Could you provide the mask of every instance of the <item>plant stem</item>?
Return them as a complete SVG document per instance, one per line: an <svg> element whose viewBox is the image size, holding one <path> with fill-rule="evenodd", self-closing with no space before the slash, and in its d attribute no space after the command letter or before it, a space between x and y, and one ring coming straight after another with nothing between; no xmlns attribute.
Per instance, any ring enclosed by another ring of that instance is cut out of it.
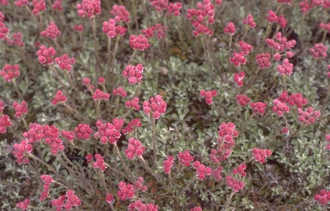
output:
<svg viewBox="0 0 330 211"><path fill-rule="evenodd" d="M235 193L236 192L232 191L229 197L226 202L224 209L224 211L227 211L227 209L230 204L232 198Z"/></svg>
<svg viewBox="0 0 330 211"><path fill-rule="evenodd" d="M150 117L152 118L152 126L153 142L153 160L155 168L157 168L157 143L155 129L155 121L156 121L154 117Z"/></svg>
<svg viewBox="0 0 330 211"><path fill-rule="evenodd" d="M197 176L193 176L188 183L181 191L179 194L179 196L185 195L184 194L185 192L194 181L195 181L196 177Z"/></svg>
<svg viewBox="0 0 330 211"><path fill-rule="evenodd" d="M21 101L25 101L24 100L22 93L20 92L15 79L12 80L12 81L15 89Z"/></svg>
<svg viewBox="0 0 330 211"><path fill-rule="evenodd" d="M161 181L161 180L158 175L156 175L148 165L142 156L140 156L138 157L141 162L143 165L144 169L150 173L158 182L159 183L164 186L166 185Z"/></svg>
<svg viewBox="0 0 330 211"><path fill-rule="evenodd" d="M94 82L95 80L94 84L95 86L97 85L97 81L99 77L99 73L100 71L102 76L103 75L102 68L101 70L100 63L98 53L98 45L96 35L96 26L95 17L93 17L90 21L91 27L92 27L94 42L94 50L96 61L95 75Z"/></svg>

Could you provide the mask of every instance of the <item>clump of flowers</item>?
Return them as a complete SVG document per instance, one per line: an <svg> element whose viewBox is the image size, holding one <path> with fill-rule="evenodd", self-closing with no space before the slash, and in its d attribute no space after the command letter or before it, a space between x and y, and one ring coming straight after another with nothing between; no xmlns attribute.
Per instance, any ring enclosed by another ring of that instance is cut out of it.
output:
<svg viewBox="0 0 330 211"><path fill-rule="evenodd" d="M140 141L133 138L129 138L128 143L127 150L126 148L125 153L128 159L134 159L136 157L142 156L142 155L146 148L142 146L141 142Z"/></svg>
<svg viewBox="0 0 330 211"><path fill-rule="evenodd" d="M50 22L49 26L43 31L39 34L43 37L45 37L49 38L54 39L61 35L61 32L58 28L55 23L51 22Z"/></svg>
<svg viewBox="0 0 330 211"><path fill-rule="evenodd" d="M201 90L200 92L200 96L204 98L205 98L206 102L206 104L211 105L213 102L213 96L214 98L217 94L217 91L215 90L209 91Z"/></svg>
<svg viewBox="0 0 330 211"><path fill-rule="evenodd" d="M29 159L26 155L26 153L31 153L33 149L33 146L26 140L22 140L20 144L16 143L14 145L14 149L13 154L16 158L16 162L19 164L27 164L29 163Z"/></svg>
<svg viewBox="0 0 330 211"><path fill-rule="evenodd" d="M130 21L129 13L126 9L125 6L119 5L113 5L112 10L110 12L111 16L112 15L116 17L114 18L117 23L121 21L123 21L127 23Z"/></svg>
<svg viewBox="0 0 330 211"><path fill-rule="evenodd" d="M277 99L275 99L274 101L273 99L274 108L273 106L273 111L277 113L278 116L283 116L283 113L288 113L290 110L290 108L284 103Z"/></svg>
<svg viewBox="0 0 330 211"><path fill-rule="evenodd" d="M313 48L310 49L310 51L312 54L314 58L320 58L318 57L325 58L327 55L327 47L321 43L317 43L319 44L315 44Z"/></svg>
<svg viewBox="0 0 330 211"><path fill-rule="evenodd" d="M42 45L38 51L37 50L38 60L39 62L44 65L48 65L53 63L53 58L55 57L56 53L55 49L52 47L50 47L48 48Z"/></svg>
<svg viewBox="0 0 330 211"><path fill-rule="evenodd" d="M116 22L115 19L109 19L108 23L107 21L103 22L103 29L102 27L103 33L105 33L109 38L113 38L118 35L124 36L125 32L126 32L126 28L125 28L121 26L120 25L116 26Z"/></svg>
<svg viewBox="0 0 330 211"><path fill-rule="evenodd" d="M246 175L246 171L245 173L246 167L246 163L245 165L244 163L240 165L236 168L232 170L232 172L234 175L238 174L243 177L247 176Z"/></svg>
<svg viewBox="0 0 330 211"><path fill-rule="evenodd" d="M247 60L246 59L244 56L244 52L234 52L232 57L230 58L230 62L234 65L236 66L245 65Z"/></svg>
<svg viewBox="0 0 330 211"><path fill-rule="evenodd" d="M128 209L128 211L140 211L144 210L149 211L158 211L158 206L155 205L151 203L147 204L143 204L140 200L138 200L134 202L129 204Z"/></svg>
<svg viewBox="0 0 330 211"><path fill-rule="evenodd" d="M205 175L209 175L208 176L212 174L212 169L209 167L207 167L199 162L200 161L195 161L193 164L193 166L196 170L197 177L201 180L204 180L205 179Z"/></svg>
<svg viewBox="0 0 330 211"><path fill-rule="evenodd" d="M35 15L39 15L41 11L45 11L46 9L46 4L44 0L35 0L31 1L33 2L34 9L33 7L32 13Z"/></svg>
<svg viewBox="0 0 330 211"><path fill-rule="evenodd" d="M243 189L245 185L243 181L240 181L236 179L229 175L227 175L226 178L226 182L227 186L231 188L236 192L237 192L242 189Z"/></svg>
<svg viewBox="0 0 330 211"><path fill-rule="evenodd" d="M109 123L111 122L103 123L100 121L95 122L98 129L98 132L94 133L94 138L99 139L101 139L100 140L102 144L106 144L109 142L110 144L114 144L118 141L121 136L121 134L120 132L123 125L124 124L124 120L115 118L113 121L113 124Z"/></svg>
<svg viewBox="0 0 330 211"><path fill-rule="evenodd" d="M150 46L150 45L147 38L144 36L140 34L141 35L131 35L129 38L129 43L131 47L132 48L136 50L143 51L149 48Z"/></svg>
<svg viewBox="0 0 330 211"><path fill-rule="evenodd" d="M6 132L6 128L10 126L11 126L11 122L9 117L8 115L0 114L0 133L2 133L2 134Z"/></svg>
<svg viewBox="0 0 330 211"><path fill-rule="evenodd" d="M131 84L136 84L137 82L141 82L142 78L143 68L144 68L142 64L139 64L135 66L131 65L127 65L122 73L123 76L127 78L128 78L128 82Z"/></svg>
<svg viewBox="0 0 330 211"><path fill-rule="evenodd" d="M260 69L262 69L267 68L271 66L271 62L270 61L271 55L268 53L264 53L256 55L256 60L258 64Z"/></svg>
<svg viewBox="0 0 330 211"><path fill-rule="evenodd" d="M301 108L298 108L298 112L299 118L298 117L299 122L307 126L315 122L315 119L320 117L321 115L322 114L318 111L314 111L312 107L308 107L304 112Z"/></svg>
<svg viewBox="0 0 330 211"><path fill-rule="evenodd" d="M330 191L323 190L322 189L319 193L314 196L315 201L316 201L322 205L327 205L327 204L330 200Z"/></svg>
<svg viewBox="0 0 330 211"><path fill-rule="evenodd" d="M163 114L166 112L167 104L163 99L161 95L156 95L155 97L151 97L149 101L144 101L143 106L143 111L145 114L149 114L151 112L154 119L159 119L162 113Z"/></svg>
<svg viewBox="0 0 330 211"><path fill-rule="evenodd" d="M117 196L123 201L127 199L132 199L134 197L135 191L134 186L131 184L126 184L126 182L121 181L120 183L119 181L118 188L119 186L119 191L117 192Z"/></svg>
<svg viewBox="0 0 330 211"><path fill-rule="evenodd" d="M139 98L135 97L130 101L129 100L125 102L125 106L128 108L134 108L135 110L139 110L140 108L139 102Z"/></svg>
<svg viewBox="0 0 330 211"><path fill-rule="evenodd" d="M67 99L63 92L60 90L58 90L55 95L52 101L51 101L53 105L55 105L59 103L64 103Z"/></svg>
<svg viewBox="0 0 330 211"><path fill-rule="evenodd" d="M78 11L77 11L79 16L82 17L88 16L86 17L91 18L92 18L97 15L101 13L101 1L99 0L82 0L82 2L81 4L77 4L76 7Z"/></svg>
<svg viewBox="0 0 330 211"><path fill-rule="evenodd" d="M237 95L236 98L237 102L240 106L244 106L248 104L251 100L250 98L249 98L245 95Z"/></svg>
<svg viewBox="0 0 330 211"><path fill-rule="evenodd" d="M22 117L22 115L26 114L28 111L28 107L26 102L24 101L22 101L21 104L20 104L16 102L13 103L13 107L15 108L15 116L18 118Z"/></svg>
<svg viewBox="0 0 330 211"><path fill-rule="evenodd" d="M284 59L283 62L283 64L282 65L278 65L277 67L277 71L282 75L291 75L292 73L293 68L293 64L289 62L289 60L288 59Z"/></svg>
<svg viewBox="0 0 330 211"><path fill-rule="evenodd" d="M248 26L252 28L255 28L256 27L256 23L254 22L253 15L249 14L244 20L243 18L243 23Z"/></svg>
<svg viewBox="0 0 330 211"><path fill-rule="evenodd" d="M99 154L95 154L94 156L96 161L91 165L95 168L101 169L99 170L104 171L106 168L105 161L104 163L104 158Z"/></svg>
<svg viewBox="0 0 330 211"><path fill-rule="evenodd" d="M242 72L236 73L234 75L234 79L235 83L239 86L243 86L244 83L243 80L245 76L245 73L241 71Z"/></svg>
<svg viewBox="0 0 330 211"><path fill-rule="evenodd" d="M239 43L238 43L240 47L241 51L242 52L246 55L250 53L253 49L252 45L249 44L243 41L239 41Z"/></svg>
<svg viewBox="0 0 330 211"><path fill-rule="evenodd" d="M67 55L69 54L65 54L59 57L56 57L54 60L56 64L58 64L61 69L63 70L70 71L72 70L72 66L75 62L75 58L71 58Z"/></svg>
<svg viewBox="0 0 330 211"><path fill-rule="evenodd" d="M88 140L90 137L93 131L89 126L88 124L79 124L75 129L75 133L77 138L79 139Z"/></svg>
<svg viewBox="0 0 330 211"><path fill-rule="evenodd" d="M126 97L127 96L127 92L125 91L123 87L119 87L116 89L114 89L112 93L117 96Z"/></svg>
<svg viewBox="0 0 330 211"><path fill-rule="evenodd" d="M104 92L99 89L96 89L92 96L94 100L108 100L110 96L110 94Z"/></svg>
<svg viewBox="0 0 330 211"><path fill-rule="evenodd" d="M182 153L181 151L178 155L178 158L181 164L182 164L187 167L189 167L192 161L193 163L194 159L193 156L191 156L189 151L187 150L186 150Z"/></svg>
<svg viewBox="0 0 330 211"><path fill-rule="evenodd" d="M27 210L30 203L30 200L29 199L25 199L25 200L16 204L16 207L23 210Z"/></svg>
<svg viewBox="0 0 330 211"><path fill-rule="evenodd" d="M171 172L171 168L173 167L174 159L172 156L168 156L167 158L163 163L164 172L168 174Z"/></svg>
<svg viewBox="0 0 330 211"><path fill-rule="evenodd" d="M43 188L43 192L41 194L40 201L44 201L48 196L50 188L50 186L53 181L53 180L52 176L48 175L41 175L41 181L42 179L44 183Z"/></svg>
<svg viewBox="0 0 330 211"><path fill-rule="evenodd" d="M154 36L154 31L157 35L157 37L158 39L165 38L166 34L165 33L166 27L165 25L157 24L156 25L146 29L143 29L142 32L145 36L146 38L150 38Z"/></svg>
<svg viewBox="0 0 330 211"><path fill-rule="evenodd" d="M0 72L0 74L7 82L11 82L9 81L16 79L20 74L20 66L17 64L12 65L6 64L2 69Z"/></svg>
<svg viewBox="0 0 330 211"><path fill-rule="evenodd" d="M263 164L264 163L266 158L270 156L271 156L272 153L271 150L267 149L266 150L262 149L255 148L252 150L253 156L254 154L254 159L255 161L261 163L259 164Z"/></svg>
<svg viewBox="0 0 330 211"><path fill-rule="evenodd" d="M251 107L253 110L254 114L257 114L258 113L262 115L264 114L267 106L266 103L261 102L257 102L255 103L251 103Z"/></svg>
<svg viewBox="0 0 330 211"><path fill-rule="evenodd" d="M227 26L224 30L224 33L229 34L232 36L232 34L233 36L236 30L235 26L233 22L229 22Z"/></svg>
<svg viewBox="0 0 330 211"><path fill-rule="evenodd" d="M52 5L52 9L55 10L62 11L63 9L62 4L62 0L55 0L55 1Z"/></svg>
<svg viewBox="0 0 330 211"><path fill-rule="evenodd" d="M217 167L217 168L213 170L213 175L216 181L220 181L222 179L221 174L223 170L223 168L224 167L221 166Z"/></svg>
<svg viewBox="0 0 330 211"><path fill-rule="evenodd" d="M133 119L123 130L122 128L122 133L125 134L126 134L130 133L134 131L134 129L136 129L142 126L141 121L140 119Z"/></svg>
<svg viewBox="0 0 330 211"><path fill-rule="evenodd" d="M81 204L81 200L75 195L73 190L68 190L65 195L63 195L58 198L54 200L53 200L51 204L56 207L56 210L62 210L63 207L66 210L72 210L72 207L76 206L80 206ZM66 203L65 201L66 199Z"/></svg>

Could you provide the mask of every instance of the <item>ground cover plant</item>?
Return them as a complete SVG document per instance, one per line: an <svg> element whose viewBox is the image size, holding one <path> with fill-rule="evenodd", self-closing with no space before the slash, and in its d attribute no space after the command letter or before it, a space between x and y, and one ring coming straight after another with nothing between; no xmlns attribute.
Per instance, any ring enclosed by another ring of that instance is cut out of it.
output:
<svg viewBox="0 0 330 211"><path fill-rule="evenodd" d="M330 198L330 175L329 168L330 130L329 126L330 64L328 53L330 26L330 0L257 0L251 1L235 0L126 0L110 1L90 0L0 0L0 179L0 192L1 210L137 210L141 211L170 210L210 211L249 210L328 210Z"/></svg>

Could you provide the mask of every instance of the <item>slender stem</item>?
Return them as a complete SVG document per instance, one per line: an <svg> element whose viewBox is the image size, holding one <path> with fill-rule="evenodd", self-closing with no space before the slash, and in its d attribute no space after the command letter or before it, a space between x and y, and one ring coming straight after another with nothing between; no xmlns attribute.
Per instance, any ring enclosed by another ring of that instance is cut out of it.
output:
<svg viewBox="0 0 330 211"><path fill-rule="evenodd" d="M137 157L139 158L139 159L143 165L144 169L150 173L158 182L159 183L163 185L165 185L159 177L160 176L156 175L148 165L147 163L142 156Z"/></svg>
<svg viewBox="0 0 330 211"><path fill-rule="evenodd" d="M134 181L132 180L123 173L114 168L112 168L109 164L105 163L105 164L107 167L108 168L116 173L121 175L122 176L131 181Z"/></svg>
<svg viewBox="0 0 330 211"><path fill-rule="evenodd" d="M100 71L102 76L103 75L100 65L100 63L98 53L98 45L96 35L96 26L95 17L93 17L90 21L91 27L92 27L94 42L94 51L96 60L95 77L96 75L94 82L95 80L95 86L97 85L97 81L99 77L99 73Z"/></svg>
<svg viewBox="0 0 330 211"><path fill-rule="evenodd" d="M73 87L77 94L77 97L80 103L82 104L82 100L80 95L79 90L76 85L76 83L74 83L68 71L65 71L66 74L68 78L70 85Z"/></svg>
<svg viewBox="0 0 330 211"><path fill-rule="evenodd" d="M114 73L115 72L114 67L116 58L116 54L118 46L119 40L120 40L120 36L117 36L115 45L113 53L113 57L111 65L111 70L109 71L112 71Z"/></svg>
<svg viewBox="0 0 330 211"><path fill-rule="evenodd" d="M70 188L59 182L55 180L54 180L51 182L59 185L68 190L70 190Z"/></svg>
<svg viewBox="0 0 330 211"><path fill-rule="evenodd" d="M96 102L94 99L95 104L96 108L97 119L100 120L101 117L100 112L100 103L101 101L100 100L96 100Z"/></svg>
<svg viewBox="0 0 330 211"><path fill-rule="evenodd" d="M44 165L55 174L58 176L59 176L58 172L52 167L48 164L34 155L29 153L28 155L27 153L28 157L29 157L35 160L36 160Z"/></svg>
<svg viewBox="0 0 330 211"><path fill-rule="evenodd" d="M293 0L292 6L290 11L289 16L287 20L287 27L289 25L292 15L294 11L295 6L297 2L297 0ZM287 37L287 33L285 33L284 37Z"/></svg>
<svg viewBox="0 0 330 211"><path fill-rule="evenodd" d="M285 92L287 90L286 83L286 75L282 75L283 80L284 90Z"/></svg>
<svg viewBox="0 0 330 211"><path fill-rule="evenodd" d="M136 51L135 49L129 60L127 64L129 65L136 54L137 53L137 49Z"/></svg>
<svg viewBox="0 0 330 211"><path fill-rule="evenodd" d="M153 142L153 158L154 166L157 168L157 143L155 129L155 121L156 121L154 117L152 117L152 126Z"/></svg>
<svg viewBox="0 0 330 211"><path fill-rule="evenodd" d="M132 173L126 165L124 159L122 157L118 147L116 143L115 142L114 146L117 153L120 159L124 169L128 175L132 178L133 178L133 182L135 179L135 178Z"/></svg>
<svg viewBox="0 0 330 211"><path fill-rule="evenodd" d="M325 44L326 34L327 36L327 30L324 30L323 36L322 39L322 43Z"/></svg>
<svg viewBox="0 0 330 211"><path fill-rule="evenodd" d="M326 108L327 102L329 98L330 94L330 81L328 81L328 89L323 105L321 111L321 115L325 115L324 114Z"/></svg>
<svg viewBox="0 0 330 211"><path fill-rule="evenodd" d="M184 195L185 192L195 180L196 178L196 176L193 176L188 183L181 191L179 195L180 196Z"/></svg>
<svg viewBox="0 0 330 211"><path fill-rule="evenodd" d="M20 92L15 79L12 80L12 81L14 85L14 87L21 101L25 101L24 100L22 93Z"/></svg>
<svg viewBox="0 0 330 211"><path fill-rule="evenodd" d="M29 129L29 127L24 117L24 115L22 115L22 120L24 124L24 126L25 126L28 131Z"/></svg>
<svg viewBox="0 0 330 211"><path fill-rule="evenodd" d="M224 211L226 211L230 203L232 198L235 193L236 192L232 191L229 197L226 202L224 209Z"/></svg>

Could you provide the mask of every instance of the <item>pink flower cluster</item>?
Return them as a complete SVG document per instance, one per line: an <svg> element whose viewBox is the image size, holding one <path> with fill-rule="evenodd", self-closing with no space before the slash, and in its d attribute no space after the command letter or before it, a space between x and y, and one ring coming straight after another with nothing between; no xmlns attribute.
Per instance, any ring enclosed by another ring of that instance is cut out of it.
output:
<svg viewBox="0 0 330 211"><path fill-rule="evenodd" d="M258 113L262 115L264 114L267 106L266 103L261 102L257 102L255 103L251 103L251 107L253 110L254 114L257 114Z"/></svg>
<svg viewBox="0 0 330 211"><path fill-rule="evenodd" d="M236 179L229 175L227 175L226 178L226 182L227 186L231 188L236 192L237 192L242 189L243 189L245 184L244 183L243 181L240 181Z"/></svg>
<svg viewBox="0 0 330 211"><path fill-rule="evenodd" d="M226 28L225 26L224 33L229 34L232 36L233 34L234 36L235 30L236 32L235 26L233 22L229 22L227 26Z"/></svg>
<svg viewBox="0 0 330 211"><path fill-rule="evenodd" d="M82 32L84 29L83 25L74 25L73 29L78 32Z"/></svg>
<svg viewBox="0 0 330 211"><path fill-rule="evenodd" d="M139 110L140 108L139 102L139 98L135 97L130 101L129 100L125 102L125 106L128 108L134 108L135 110Z"/></svg>
<svg viewBox="0 0 330 211"><path fill-rule="evenodd" d="M24 45L23 40L22 42L23 35L20 33L14 33L12 34L13 40L10 39L9 36L4 37L4 38L6 41L8 45L12 45L20 47L23 47ZM0 24L1 26L1 21ZM0 33L1 35L1 31Z"/></svg>
<svg viewBox="0 0 330 211"><path fill-rule="evenodd" d="M320 29L323 29L329 33L330 33L330 23L325 24L327 23L320 23L319 26Z"/></svg>
<svg viewBox="0 0 330 211"><path fill-rule="evenodd" d="M254 154L254 159L255 161L261 163L259 164L263 164L264 163L266 158L272 155L272 154L271 150L267 149L266 150L262 149L255 148L252 150L253 156Z"/></svg>
<svg viewBox="0 0 330 211"><path fill-rule="evenodd" d="M277 67L277 71L282 75L291 75L293 70L293 65L291 62L290 64L288 59L284 59L283 62L283 64L282 65L278 65Z"/></svg>
<svg viewBox="0 0 330 211"><path fill-rule="evenodd" d="M72 66L75 62L75 58L71 58L67 55L69 54L65 54L59 57L57 57L54 59L55 63L59 65L61 69L61 70L65 70L70 71L72 70Z"/></svg>
<svg viewBox="0 0 330 211"><path fill-rule="evenodd" d="M193 35L197 37L201 34L213 35L214 32L207 26L214 24L215 7L211 2L210 0L203 0L202 3L197 3L197 9L188 9L187 12L187 17L192 23L195 30L193 31Z"/></svg>
<svg viewBox="0 0 330 211"><path fill-rule="evenodd" d="M207 167L199 162L200 161L195 161L193 164L193 166L196 170L197 177L201 180L204 180L205 179L205 175L209 175L208 176L212 174L212 169L209 167Z"/></svg>
<svg viewBox="0 0 330 211"><path fill-rule="evenodd" d="M256 23L255 23L252 15L250 13L244 20L243 18L243 23L248 26L252 28L255 28L256 27Z"/></svg>
<svg viewBox="0 0 330 211"><path fill-rule="evenodd" d="M28 164L29 162L29 158L24 154L28 153L28 154L32 152L33 148L33 146L26 140L22 140L21 143L17 144L16 142L14 145L14 149L13 154L16 158L17 163L19 164L23 163L24 164Z"/></svg>
<svg viewBox="0 0 330 211"><path fill-rule="evenodd" d="M16 207L23 210L27 210L29 205L30 201L29 199L25 199L25 200L16 204Z"/></svg>
<svg viewBox="0 0 330 211"><path fill-rule="evenodd" d="M245 95L237 95L236 98L237 102L240 106L244 106L248 104L251 100L250 98L249 98Z"/></svg>
<svg viewBox="0 0 330 211"><path fill-rule="evenodd" d="M28 131L23 133L24 138L26 138L29 143L32 144L36 142L38 142L44 138L44 135L43 126L36 123L30 123Z"/></svg>
<svg viewBox="0 0 330 211"><path fill-rule="evenodd" d="M206 104L211 105L213 102L213 97L217 96L217 92L216 90L208 91L202 90L200 91L200 95L203 99L204 97L206 101Z"/></svg>
<svg viewBox="0 0 330 211"><path fill-rule="evenodd" d="M44 126L43 127L44 140L51 148L51 153L54 155L58 153L59 151L63 151L64 150L64 146L61 139L58 137L60 136L59 132L60 132L58 128L56 128L53 124L52 126L46 125Z"/></svg>
<svg viewBox="0 0 330 211"><path fill-rule="evenodd" d="M291 107L292 106L296 105L299 109L300 108L308 103L307 99L303 97L301 93L291 94L290 97L289 97L287 92L285 91L278 97L278 101L279 100L284 103L289 103Z"/></svg>
<svg viewBox="0 0 330 211"><path fill-rule="evenodd" d="M245 65L247 60L246 59L244 56L244 52L234 52L232 57L230 58L230 62L235 66Z"/></svg>
<svg viewBox="0 0 330 211"><path fill-rule="evenodd" d="M93 94L94 92L93 93L94 86L90 84L90 79L86 77L85 76L82 80L84 86L85 85L89 91Z"/></svg>
<svg viewBox="0 0 330 211"><path fill-rule="evenodd" d="M50 186L53 181L53 180L52 176L48 175L41 175L41 177L40 177L43 181L44 183L43 188L43 192L42 192L40 197L40 201L43 201L48 197Z"/></svg>
<svg viewBox="0 0 330 211"><path fill-rule="evenodd" d="M181 164L187 167L189 167L191 162L195 161L194 160L193 156L191 156L189 151L187 150L185 150L182 154L181 151L178 155L178 158Z"/></svg>
<svg viewBox="0 0 330 211"><path fill-rule="evenodd" d="M4 108L4 104L3 101L0 101L0 133L4 133L6 132L6 128L10 126L11 126L11 122L9 116L7 115L2 114Z"/></svg>
<svg viewBox="0 0 330 211"><path fill-rule="evenodd" d="M62 11L63 9L62 4L62 0L55 0L55 1L52 5L52 9L55 10Z"/></svg>
<svg viewBox="0 0 330 211"><path fill-rule="evenodd" d="M196 207L195 207L189 210L192 211L202 211L202 208L198 206Z"/></svg>
<svg viewBox="0 0 330 211"><path fill-rule="evenodd" d="M247 176L246 175L246 171L245 173L246 168L246 164L242 163L244 164L239 165L238 167L233 169L232 172L234 175L238 174L242 176L243 177Z"/></svg>
<svg viewBox="0 0 330 211"><path fill-rule="evenodd" d="M44 0L33 0L33 4L34 8L33 7L32 13L35 15L39 15L41 11L45 11L46 9L46 4Z"/></svg>
<svg viewBox="0 0 330 211"><path fill-rule="evenodd" d="M79 139L88 140L90 137L93 131L89 126L88 124L79 124L75 129L75 133L77 138Z"/></svg>
<svg viewBox="0 0 330 211"><path fill-rule="evenodd" d="M75 195L73 190L68 190L66 193L66 195L63 195L56 199L51 202L52 206L55 206L57 211L61 211L63 207L66 210L72 210L72 207L76 206L80 206L81 204L81 200ZM66 204L65 202L66 199Z"/></svg>
<svg viewBox="0 0 330 211"><path fill-rule="evenodd" d="M44 46L42 45L38 51L37 50L38 60L39 62L44 65L52 64L53 62L53 57L55 57L56 53L55 49L53 47L49 47L48 49Z"/></svg>
<svg viewBox="0 0 330 211"><path fill-rule="evenodd" d="M322 205L327 205L327 204L330 200L330 191L322 190L318 193L320 194L316 194L314 197L315 200Z"/></svg>
<svg viewBox="0 0 330 211"><path fill-rule="evenodd" d="M63 130L61 131L61 135L64 139L65 138L71 142L72 142L75 137L75 135L74 131L67 131Z"/></svg>
<svg viewBox="0 0 330 211"><path fill-rule="evenodd" d="M22 115L27 114L28 110L28 107L26 102L24 101L22 101L21 104L20 104L16 102L13 103L13 107L15 108L15 116L18 118L22 117Z"/></svg>
<svg viewBox="0 0 330 211"><path fill-rule="evenodd" d="M99 170L103 171L107 168L105 164L104 159L100 154L95 154L94 156L96 161L91 165L95 168L101 169Z"/></svg>
<svg viewBox="0 0 330 211"><path fill-rule="evenodd" d="M236 127L234 123L230 122L228 124L223 122L219 127L218 136L219 134L218 143L220 143L224 142L230 144L231 146L235 145L233 138L237 138L239 134L237 130L235 130L235 126Z"/></svg>
<svg viewBox="0 0 330 211"><path fill-rule="evenodd" d="M127 199L132 199L134 197L135 191L134 186L131 184L126 184L125 182L121 181L120 183L119 181L118 188L119 186L119 191L117 192L117 196L123 201Z"/></svg>
<svg viewBox="0 0 330 211"><path fill-rule="evenodd" d="M12 65L6 64L2 69L0 72L0 74L7 82L11 82L9 81L16 79L20 74L20 66L17 64Z"/></svg>
<svg viewBox="0 0 330 211"><path fill-rule="evenodd" d="M271 55L268 53L263 53L256 55L256 60L258 64L260 69L262 69L267 68L271 66L271 62L270 61Z"/></svg>
<svg viewBox="0 0 330 211"><path fill-rule="evenodd" d="M288 41L289 40L285 37L283 37L281 32L278 32L275 37L274 39L266 39L265 42L267 45L268 46L274 49L274 50L282 52L286 50L290 50L292 48L296 45L296 40L292 40ZM289 56L288 58L290 58Z"/></svg>
<svg viewBox="0 0 330 211"><path fill-rule="evenodd" d="M116 96L126 97L127 96L127 92L125 91L123 87L119 87L116 89L114 89L112 93Z"/></svg>
<svg viewBox="0 0 330 211"><path fill-rule="evenodd" d="M253 47L249 44L243 41L239 41L238 43L240 47L241 51L242 52L246 55L250 53L253 49Z"/></svg>
<svg viewBox="0 0 330 211"><path fill-rule="evenodd" d="M223 168L224 167L221 166L217 167L217 168L213 170L213 175L216 181L220 181L222 179L221 174L223 170Z"/></svg>
<svg viewBox="0 0 330 211"><path fill-rule="evenodd" d="M143 204L140 200L138 200L134 202L129 204L128 206L128 210L126 211L145 211L143 210L148 211L158 211L158 206L155 205L151 203L147 204Z"/></svg>
<svg viewBox="0 0 330 211"><path fill-rule="evenodd" d="M111 122L103 123L100 121L95 122L98 129L98 132L94 133L94 138L96 139L100 139L101 143L106 144L109 142L110 144L114 144L118 141L121 136L121 135L120 131L124 123L124 120L115 118L113 121L113 124L109 123Z"/></svg>
<svg viewBox="0 0 330 211"><path fill-rule="evenodd" d="M130 21L129 15L130 15L128 11L126 10L125 6L113 5L112 10L110 12L111 16L112 15L116 17L114 18L117 23L121 21L123 21L127 23Z"/></svg>
<svg viewBox="0 0 330 211"><path fill-rule="evenodd" d="M133 186L135 190L142 190L140 191L145 192L147 190L147 186L143 185L144 180L143 177L140 177L135 181Z"/></svg>
<svg viewBox="0 0 330 211"><path fill-rule="evenodd" d="M16 6L21 7L23 6L28 5L29 1L27 0L16 0L14 3Z"/></svg>
<svg viewBox="0 0 330 211"><path fill-rule="evenodd" d="M61 31L58 28L55 23L51 22L50 22L49 26L43 31L39 34L43 37L47 37L53 39L54 39L61 35Z"/></svg>
<svg viewBox="0 0 330 211"><path fill-rule="evenodd" d="M5 39L10 30L6 27L4 21L5 17L1 11L0 13L0 40Z"/></svg>
<svg viewBox="0 0 330 211"><path fill-rule="evenodd" d="M101 12L101 1L99 0L82 0L82 2L81 4L77 4L76 7L78 11L77 11L79 16L82 17L88 16L86 17L91 18L92 18L96 15L100 14Z"/></svg>
<svg viewBox="0 0 330 211"><path fill-rule="evenodd" d="M266 18L269 22L270 23L277 23L279 24L281 28L285 28L287 24L287 20L285 19L284 15L277 16L276 13L271 10L270 11L269 9L268 14Z"/></svg>
<svg viewBox="0 0 330 211"><path fill-rule="evenodd" d="M143 112L146 114L150 114L148 113L152 112L152 117L155 119L159 119L162 113L163 114L166 112L167 104L163 99L161 95L156 95L155 97L151 97L149 101L144 101L143 106Z"/></svg>
<svg viewBox="0 0 330 211"><path fill-rule="evenodd" d="M150 45L147 38L143 35L142 34L138 35L130 35L129 39L129 43L132 49L143 51L149 48L150 46Z"/></svg>
<svg viewBox="0 0 330 211"><path fill-rule="evenodd" d="M165 25L157 24L156 25L146 29L143 29L142 32L145 36L146 38L150 38L154 36L154 32L157 33L157 37L158 39L165 38L166 35L165 34L166 26Z"/></svg>
<svg viewBox="0 0 330 211"><path fill-rule="evenodd" d="M312 1L306 0L301 0L303 1L299 2L299 6L301 10L302 13L306 13L310 10L315 6L319 6L322 5L323 1L324 0L310 0Z"/></svg>
<svg viewBox="0 0 330 211"><path fill-rule="evenodd" d="M320 117L321 115L322 114L318 111L313 111L313 109L312 107L308 107L304 112L301 108L298 108L298 112L299 118L298 117L299 122L307 126L315 122L315 119Z"/></svg>
<svg viewBox="0 0 330 211"><path fill-rule="evenodd" d="M136 84L137 82L141 82L142 78L143 68L144 68L142 64L139 64L135 66L131 65L127 65L122 73L123 76L127 78L128 78L128 82L131 84Z"/></svg>
<svg viewBox="0 0 330 211"><path fill-rule="evenodd" d="M136 129L142 126L141 121L140 119L133 119L123 130L122 128L122 133L125 134L126 134L130 133L134 131L134 129Z"/></svg>
<svg viewBox="0 0 330 211"><path fill-rule="evenodd" d="M172 156L168 156L167 158L163 163L164 172L168 174L171 172L171 168L173 167L174 159Z"/></svg>
<svg viewBox="0 0 330 211"><path fill-rule="evenodd" d="M107 21L103 22L103 29L102 27L103 33L105 33L109 38L113 38L118 35L124 36L127 29L121 26L120 25L116 26L116 22L115 19L109 19L108 23Z"/></svg>
<svg viewBox="0 0 330 211"><path fill-rule="evenodd" d="M105 198L107 203L109 203L109 204L113 202L114 198L113 194L109 193L108 193Z"/></svg>
<svg viewBox="0 0 330 211"><path fill-rule="evenodd" d="M241 85L242 87L244 83L243 80L245 76L245 73L241 71L242 72L236 73L234 73L234 80L236 84L240 87Z"/></svg>
<svg viewBox="0 0 330 211"><path fill-rule="evenodd" d="M327 55L327 47L321 43L317 43L319 44L315 44L313 48L310 49L310 51L314 58L318 58L320 57L325 58Z"/></svg>
<svg viewBox="0 0 330 211"><path fill-rule="evenodd" d="M136 157L142 156L142 155L146 148L142 146L141 142L138 140L133 138L129 138L128 143L127 149L124 151L128 159L134 159Z"/></svg>
<svg viewBox="0 0 330 211"><path fill-rule="evenodd" d="M180 9L182 8L182 4L180 3L169 3L169 1L167 0L149 0L150 3L151 1L152 6L158 11L164 10L168 10L169 13L174 15L175 16L179 16L180 14Z"/></svg>
<svg viewBox="0 0 330 211"><path fill-rule="evenodd" d="M328 134L325 136L325 140L329 143L326 145L326 149L329 150L330 150L330 134Z"/></svg>
<svg viewBox="0 0 330 211"><path fill-rule="evenodd" d="M277 99L275 99L274 101L273 99L274 108L273 106L273 111L277 113L278 116L283 116L283 113L287 113L291 110L290 109L286 104L287 103L284 103Z"/></svg>
<svg viewBox="0 0 330 211"><path fill-rule="evenodd" d="M55 95L52 101L51 101L53 105L55 105L59 103L64 103L67 99L63 92L60 90L58 90Z"/></svg>
<svg viewBox="0 0 330 211"><path fill-rule="evenodd" d="M110 96L110 94L104 92L99 89L96 89L92 96L94 100L108 100Z"/></svg>

